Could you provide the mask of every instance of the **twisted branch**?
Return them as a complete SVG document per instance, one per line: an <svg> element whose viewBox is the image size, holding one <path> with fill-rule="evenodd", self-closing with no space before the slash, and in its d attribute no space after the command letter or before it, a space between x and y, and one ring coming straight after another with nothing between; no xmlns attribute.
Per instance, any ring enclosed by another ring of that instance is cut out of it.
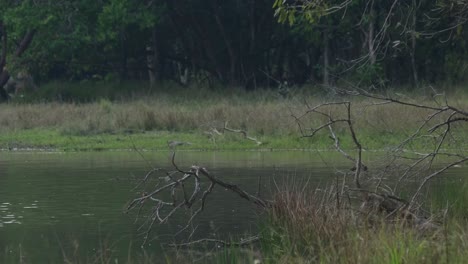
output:
<svg viewBox="0 0 468 264"><path fill-rule="evenodd" d="M207 200L214 188L218 185L236 194L243 199L262 208L266 208L270 206L270 201L264 200L245 191L236 185L224 181L211 174L206 168L195 165L191 166L189 170L185 171L179 168L175 161L175 150L172 154L171 162L176 171L164 173L165 177L160 177L158 183L151 192L145 192L139 197L132 200L126 208L126 214L131 211L137 209L136 221L138 221L138 217L146 207L149 217L144 221L138 229L140 230L146 227L143 244L144 246L148 240L153 227L156 223L161 224L165 223L178 211L183 208L189 209L196 204L200 206L191 214L186 225L179 230L176 235L180 234L189 228L198 215L204 210ZM194 185L193 190L189 196L186 191L185 184L191 180ZM146 182L150 175L162 171L161 169L151 169L145 176L142 182ZM164 193L170 194L171 200L169 201L163 199ZM183 200L179 202L177 199L177 193L182 193ZM172 207L169 212L164 215L162 210L168 207ZM170 182L160 186L161 179ZM203 188L205 183L209 183L209 187Z"/></svg>

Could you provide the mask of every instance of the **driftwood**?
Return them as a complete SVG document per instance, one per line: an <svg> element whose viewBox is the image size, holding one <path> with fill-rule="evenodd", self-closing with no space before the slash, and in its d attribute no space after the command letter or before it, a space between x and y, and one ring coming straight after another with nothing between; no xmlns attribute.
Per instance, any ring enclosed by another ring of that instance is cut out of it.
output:
<svg viewBox="0 0 468 264"><path fill-rule="evenodd" d="M228 242L223 240L215 239L209 239L207 238L193 241L185 243L173 244L169 244L169 246L174 247L179 247L177 248L184 247L189 247L197 244L204 243L214 243L220 245L229 247L232 246L244 246L249 245L260 240L260 238L258 235L250 237L240 240L242 241L236 242Z"/></svg>
<svg viewBox="0 0 468 264"><path fill-rule="evenodd" d="M207 135L215 142L216 140L216 136L220 136L224 134L225 134L225 132L237 133L242 135L244 139L249 140L255 142L258 146L263 144L263 143L254 137L249 136L247 132L247 131L240 129L235 129L228 127L228 122L226 121L223 126L222 128L218 129L214 127L210 128L209 130L204 132Z"/></svg>

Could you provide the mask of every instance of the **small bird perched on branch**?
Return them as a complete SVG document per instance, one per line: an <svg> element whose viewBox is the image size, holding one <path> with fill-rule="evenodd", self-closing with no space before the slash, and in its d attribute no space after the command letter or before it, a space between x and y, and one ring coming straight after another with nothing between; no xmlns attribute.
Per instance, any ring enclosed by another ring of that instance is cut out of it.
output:
<svg viewBox="0 0 468 264"><path fill-rule="evenodd" d="M171 141L173 140L167 142L169 147L169 148L173 149L178 146L185 145L191 145L193 144L189 142L175 141Z"/></svg>

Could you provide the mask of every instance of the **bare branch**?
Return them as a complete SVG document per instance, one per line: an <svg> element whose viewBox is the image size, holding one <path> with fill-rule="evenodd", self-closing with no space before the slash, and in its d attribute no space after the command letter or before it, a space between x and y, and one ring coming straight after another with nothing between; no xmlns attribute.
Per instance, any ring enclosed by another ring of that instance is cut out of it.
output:
<svg viewBox="0 0 468 264"><path fill-rule="evenodd" d="M360 175L363 169L367 171L367 167L363 166L362 161L362 147L356 135L353 124L351 112L351 102L347 101L341 102L333 102L323 103L311 108L309 106L307 111L296 119L301 131L302 137L314 137L317 133L323 129L328 127L330 131L331 136L335 143L335 148L341 153L348 159L355 162L355 166L354 181L357 188L361 188L360 179ZM357 158L355 159L353 158L341 149L338 138L334 132L332 126L337 123L346 123L351 135L354 144L357 148ZM306 116L315 113L324 116L328 118L328 122L325 123L316 128L312 129L310 134L304 134L302 126L300 119ZM346 118L334 119L332 114L328 114L320 111L321 108L336 105L341 105L345 106L346 110Z"/></svg>
<svg viewBox="0 0 468 264"><path fill-rule="evenodd" d="M415 201L417 197L422 189L427 183L429 181L433 178L439 175L445 171L450 168L468 161L468 157L466 158L464 158L452 163L433 173L425 177L412 197L410 203L411 206Z"/></svg>
<svg viewBox="0 0 468 264"><path fill-rule="evenodd" d="M257 145L261 145L263 143L255 138L248 136L247 132L243 130L228 128L227 125L228 122L225 122L224 126L223 131L227 131L231 132L238 133L242 134L244 138L255 142Z"/></svg>
<svg viewBox="0 0 468 264"><path fill-rule="evenodd" d="M208 172L208 170L202 167L194 165L187 171L181 170L177 165L175 161L175 151L173 150L171 161L176 171L171 173L166 173L167 176L161 178L172 181L158 188L159 183L154 190L148 193L144 191L141 197L133 199L126 208L126 213L138 207L136 219L138 219L145 205L149 206L149 216L138 229L146 228L143 245L147 243L150 234L155 223L163 224L167 222L179 209L184 208L190 209L195 204L199 204L199 207L191 214L186 225L179 230L176 234L177 235L187 230L199 214L204 210L207 198L212 192L216 185L218 185L232 192L237 194L242 198L262 208L270 207L270 202L253 195L243 190L236 185L225 182ZM188 180L193 181L193 190L189 197L186 191L185 184ZM146 180L150 175L162 171L159 169L151 169L145 176L142 182ZM207 180L211 184L204 191L201 196L202 184L203 179ZM166 201L162 199L164 191L170 195L172 201ZM177 202L177 193L182 193L183 197L183 201ZM168 212L165 207L172 207Z"/></svg>
<svg viewBox="0 0 468 264"><path fill-rule="evenodd" d="M209 239L207 238L189 242L188 243L174 244L170 244L170 246L175 247L185 247L192 246L196 244L205 243L213 243L221 245L225 247L234 246L243 246L251 244L257 242L261 238L257 235L258 236L254 236L243 239L241 241L237 242L228 242L223 240L213 239Z"/></svg>

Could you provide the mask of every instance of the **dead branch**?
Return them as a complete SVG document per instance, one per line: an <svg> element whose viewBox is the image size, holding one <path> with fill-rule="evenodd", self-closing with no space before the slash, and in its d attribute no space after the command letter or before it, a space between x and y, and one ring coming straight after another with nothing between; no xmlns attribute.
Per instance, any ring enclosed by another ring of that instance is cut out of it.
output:
<svg viewBox="0 0 468 264"><path fill-rule="evenodd" d="M240 240L242 241L236 242L230 242L222 240L216 239L207 239L207 238L189 242L185 243L175 244L169 244L169 246L176 247L189 247L197 244L204 243L213 243L224 246L224 247L235 246L237 247L249 245L251 244L259 241L260 237L257 235L258 236L253 236Z"/></svg>
<svg viewBox="0 0 468 264"><path fill-rule="evenodd" d="M238 129L234 129L227 127L228 122L226 121L224 124L223 131L227 131L235 133L238 133L242 134L245 139L253 141L258 145L259 145L263 144L255 138L248 136L247 132L243 130Z"/></svg>
<svg viewBox="0 0 468 264"><path fill-rule="evenodd" d="M341 153L346 158L353 162L357 162L355 161L357 160L352 157L341 148L339 139L336 135L331 125L328 126L331 136L335 143L334 145L337 151Z"/></svg>
<svg viewBox="0 0 468 264"><path fill-rule="evenodd" d="M401 183L410 177L421 177L418 187L405 206L405 210L411 209L416 204L416 199L425 185L432 179L441 174L450 168L466 162L468 158L465 151L455 152L447 151L446 147L450 144L456 144L454 136L454 129L460 129L459 125L467 124L468 118L468 112L452 105L446 100L436 100L432 103L421 103L407 98L403 99L387 95L374 94L362 89L356 88L350 90L339 90L340 94L363 97L374 101L368 106L379 107L384 104L394 104L411 109L422 109L429 112L427 118L405 139L392 149L391 153L394 157L387 163L383 165L385 172L399 175L392 193L396 193ZM347 159L355 163L354 183L357 189L364 190L361 186L360 179L361 171L368 168L362 164L362 147L358 139L351 113L351 101L338 101L319 104L312 107L306 104L307 110L299 115L293 115L299 127L302 137L313 137L327 126L331 137L334 142L334 148ZM353 157L340 147L340 141L334 130L334 126L339 123L346 124L350 135L358 151ZM411 152L404 148L417 140L432 137L434 145L429 153ZM306 129L305 117L315 115L326 117L326 121L314 128ZM434 161L439 156L458 159L437 170L432 169ZM378 200L387 202L389 198L386 189L383 193L372 193L373 200ZM332 111L326 107L342 105L346 107L344 111ZM377 180L375 190L379 191L384 175ZM402 159L412 160L410 164L398 161ZM390 166L394 163L400 164L399 167ZM389 168L398 169L398 171L390 171ZM371 197L368 193L364 198L368 199Z"/></svg>
<svg viewBox="0 0 468 264"><path fill-rule="evenodd" d="M443 148L450 143L448 138L451 134L455 123L462 125L468 123L468 112L452 105L448 101L446 96L443 103L435 101L434 105L415 102L408 99L404 100L385 95L381 95L370 93L362 89L356 89L352 90L344 91L347 94L373 99L386 103L390 103L408 107L411 109L424 109L430 112L428 116L418 128L406 139L399 144L393 151L396 156L400 158L407 158L401 154L409 153L404 147L418 138L429 137L440 129L445 128L436 138L438 138L434 143L434 151L427 153L422 153L412 152L417 157L411 158L415 161L409 165L402 173L394 189L395 193L399 184L410 174L423 176L420 184L410 200L410 206L413 206L422 189L430 180L446 171L448 169L458 165L467 161L468 157L464 154L452 152L448 152ZM426 176L423 175L431 169L434 161L437 156L456 157L458 159L437 170L430 173ZM461 153L466 153L466 150L462 150ZM444 113L446 118L442 118Z"/></svg>
<svg viewBox="0 0 468 264"><path fill-rule="evenodd" d="M205 176L213 183L217 184L235 193L236 193L242 198L259 206L264 208L268 207L268 202L255 196L248 193L241 189L236 185L227 183L223 181L220 180L214 176L209 173L205 168L197 166L192 166L192 169L203 174Z"/></svg>
<svg viewBox="0 0 468 264"><path fill-rule="evenodd" d="M411 199L410 205L411 204L413 204L415 202L416 198L419 194L422 189L428 182L430 180L435 177L439 175L448 169L449 169L455 166L463 163L468 161L468 157L467 157L454 162L453 162L449 164L441 169L425 177L421 183Z"/></svg>
<svg viewBox="0 0 468 264"><path fill-rule="evenodd" d="M203 132L206 134L214 141L215 141L215 137L218 136L225 134L225 131L242 134L243 138L255 142L258 146L263 144L263 143L255 138L248 135L247 131L239 129L235 129L227 127L228 123L227 121L226 121L221 129L221 133L217 128L211 128L207 131Z"/></svg>
<svg viewBox="0 0 468 264"><path fill-rule="evenodd" d="M269 207L271 202L260 198L245 191L236 185L224 181L216 177L205 168L200 166L195 165L191 166L189 170L185 171L179 168L175 161L175 152L173 150L171 162L176 171L165 172L163 177L158 177L158 183L154 189L148 192L143 192L141 196L132 200L127 207L126 214L137 208L136 220L143 210L147 209L147 219L140 225L139 231L146 227L143 244L144 246L149 238L150 233L156 223L161 224L165 223L177 212L183 208L189 209L194 206L198 206L196 210L192 212L186 225L179 230L176 235L181 233L188 229L199 214L204 210L207 199L212 192L214 188L218 185L236 194L243 199L261 208L265 208ZM160 169L151 169L145 176L142 182L146 183L148 179L149 175L164 172ZM187 192L185 186L190 182L194 185L190 195ZM170 200L164 199L167 195L171 196ZM138 186L141 186L141 181ZM205 184L210 184L205 187Z"/></svg>
<svg viewBox="0 0 468 264"><path fill-rule="evenodd" d="M167 142L167 143L170 149L173 149L177 147L178 146L188 145L192 145L193 144L189 142L175 141L171 141L173 140Z"/></svg>
<svg viewBox="0 0 468 264"><path fill-rule="evenodd" d="M220 132L215 128L211 128L207 131L204 131L204 135L205 134L214 142L212 143L216 143L216 136L220 136L223 134Z"/></svg>
<svg viewBox="0 0 468 264"><path fill-rule="evenodd" d="M323 103L318 105L314 107L306 106L308 107L307 111L299 116L293 115L298 125L302 135L302 137L313 137L320 131L325 128L329 128L330 134L335 143L334 145L336 149L348 159L355 163L354 172L354 180L356 188L361 188L360 177L362 170L367 170L367 167L362 164L362 147L357 137L353 124L351 112L351 102L347 101L341 102L333 102ZM348 154L340 147L339 140L333 130L333 125L338 123L345 123L351 135L353 142L357 149L357 156L355 159ZM327 122L315 128L310 129L311 133L305 135L304 131L302 119L311 114L317 114L325 117L329 120ZM330 106L344 106L346 110L346 118L339 118L335 119L333 115L329 112L330 113L323 112L322 108L323 109Z"/></svg>

